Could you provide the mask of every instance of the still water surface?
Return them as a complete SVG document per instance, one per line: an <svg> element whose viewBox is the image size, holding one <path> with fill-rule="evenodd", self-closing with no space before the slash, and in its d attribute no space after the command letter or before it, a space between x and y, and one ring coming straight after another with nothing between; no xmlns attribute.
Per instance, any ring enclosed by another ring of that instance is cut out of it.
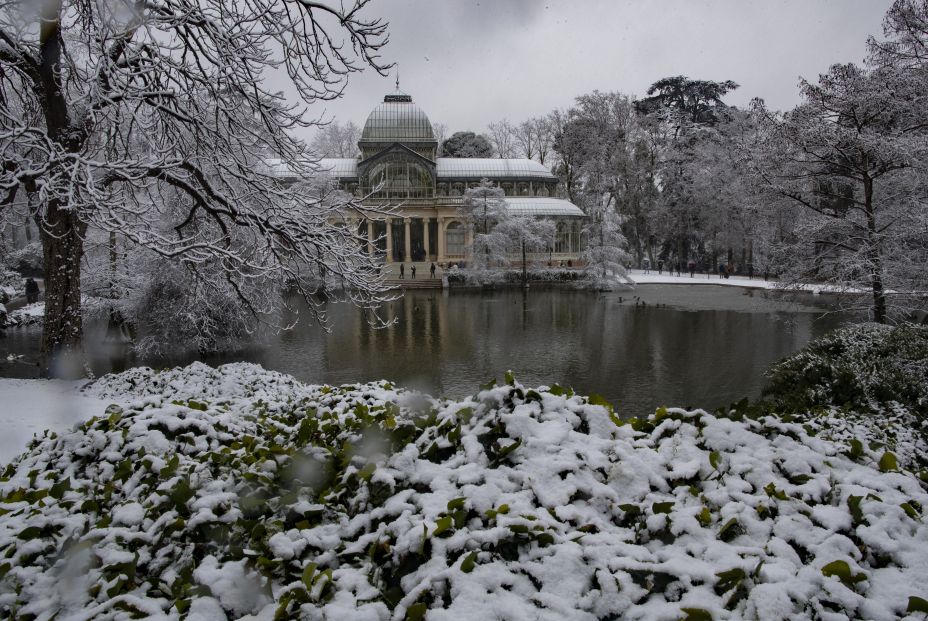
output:
<svg viewBox="0 0 928 621"><path fill-rule="evenodd" d="M622 415L640 415L662 405L714 408L761 392L764 371L774 362L849 319L846 315L826 314L828 300L814 296L788 301L777 294L722 286L640 285L634 292L594 293L554 289L529 291L471 292L411 291L385 308L386 315L397 320L389 329L371 329L358 311L347 305L330 306L331 331L305 324L271 338L265 345L231 356L201 358L212 365L245 359L309 382L336 384L385 379L433 394L460 397L473 393L490 378L501 379L510 368L520 382L529 385L560 383L584 394L599 393L617 405ZM2 359L12 352L34 358L39 345L37 328L13 330L0 343ZM187 363L197 356L166 360L132 359L115 364L164 366ZM22 363L2 363L0 375L30 376L35 369ZM98 373L113 368L113 361L100 356L93 362ZM99 333L89 333L88 342L99 338Z"/></svg>

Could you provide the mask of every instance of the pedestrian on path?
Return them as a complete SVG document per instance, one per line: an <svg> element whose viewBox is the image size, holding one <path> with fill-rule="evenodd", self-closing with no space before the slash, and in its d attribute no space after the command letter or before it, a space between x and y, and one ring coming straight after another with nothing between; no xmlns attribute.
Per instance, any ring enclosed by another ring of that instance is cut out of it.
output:
<svg viewBox="0 0 928 621"><path fill-rule="evenodd" d="M416 267L414 263L411 267L411 278L414 279L416 278Z"/></svg>
<svg viewBox="0 0 928 621"><path fill-rule="evenodd" d="M662 275L662 273L664 262L661 258L658 262L659 275Z"/></svg>
<svg viewBox="0 0 928 621"><path fill-rule="evenodd" d="M430 266L430 278L434 279L435 278L436 268L434 261Z"/></svg>
<svg viewBox="0 0 928 621"><path fill-rule="evenodd" d="M26 280L25 286L25 290L27 301L27 303L31 304L37 302L39 297L39 287L35 279L31 277Z"/></svg>
<svg viewBox="0 0 928 621"><path fill-rule="evenodd" d="M753 280L754 270L754 268L753 263L749 263L748 266L748 270L749 280Z"/></svg>
<svg viewBox="0 0 928 621"><path fill-rule="evenodd" d="M690 259L687 264L689 273L690 273L690 277L693 278L695 273L695 261L691 259Z"/></svg>
<svg viewBox="0 0 928 621"><path fill-rule="evenodd" d="M404 263L400 263L400 279L404 279L405 275L405 267Z"/></svg>
<svg viewBox="0 0 928 621"><path fill-rule="evenodd" d="M649 274L651 266L651 263L649 258L645 257L642 263L644 271L645 274Z"/></svg>

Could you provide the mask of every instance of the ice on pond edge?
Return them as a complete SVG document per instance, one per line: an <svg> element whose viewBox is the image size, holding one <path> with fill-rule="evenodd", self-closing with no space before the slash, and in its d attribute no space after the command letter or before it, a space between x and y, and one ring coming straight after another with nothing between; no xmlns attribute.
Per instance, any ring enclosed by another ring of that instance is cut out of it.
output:
<svg viewBox="0 0 928 621"><path fill-rule="evenodd" d="M59 618L118 618L136 613L173 618L417 619L790 618L899 618L928 600L921 578L928 573L928 531L921 516L928 497L918 475L908 471L912 446L878 446L886 435L823 413L803 421L748 408L723 414L663 408L647 419L622 423L602 399L582 397L558 386L530 389L513 380L459 401L435 399L379 383L338 387L304 385L288 376L243 363L214 368L199 363L162 373L140 368L102 378L86 389L92 397L123 402L77 430L42 439L8 468L0 485L0 606L10 617L59 613Z"/></svg>

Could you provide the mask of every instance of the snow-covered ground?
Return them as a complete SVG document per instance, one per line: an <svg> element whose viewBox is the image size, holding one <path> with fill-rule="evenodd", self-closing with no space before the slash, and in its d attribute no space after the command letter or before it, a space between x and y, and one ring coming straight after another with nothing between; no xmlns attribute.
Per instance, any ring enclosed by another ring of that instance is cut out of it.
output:
<svg viewBox="0 0 928 621"><path fill-rule="evenodd" d="M662 275L653 269L646 273L642 270L632 269L627 273L636 284L708 285L725 286L769 290L782 288L782 284L775 280L764 280L762 276L756 276L752 279L745 276L731 276L727 278L720 278L717 273L708 276L704 273L695 273L692 278L687 272L678 276L665 271ZM790 286L789 290L816 293L868 293L864 290L847 287L838 287L834 285L823 283L809 283Z"/></svg>
<svg viewBox="0 0 928 621"><path fill-rule="evenodd" d="M36 434L40 435L46 430L63 432L95 415L101 415L112 400L103 400L80 392L79 388L84 382L69 382L50 380L31 380L0 378L0 447L0 465L5 465L25 450L29 442Z"/></svg>
<svg viewBox="0 0 928 621"><path fill-rule="evenodd" d="M7 321L7 327L25 326L40 323L44 317L45 303L41 301L34 303L25 305L14 310L8 312Z"/></svg>
<svg viewBox="0 0 928 621"><path fill-rule="evenodd" d="M703 285L707 284L725 286L747 287L761 289L772 289L776 287L776 281L765 281L761 276L750 279L745 276L732 276L728 278L719 278L718 274L714 274L709 277L704 273L697 273L691 278L687 272L679 276L665 272L659 275L657 270L650 270L647 274L642 270L633 269L628 271L628 275L638 284L672 284Z"/></svg>
<svg viewBox="0 0 928 621"><path fill-rule="evenodd" d="M46 439L10 467L0 485L0 610L38 618L121 619L133 614L162 619L275 619L426 621L653 619L916 619L928 602L924 578L928 571L928 493L895 445L877 445L865 426L838 440L830 436L843 422L834 416L815 426L774 415L718 414L662 408L648 419L622 423L600 397L585 398L558 386L529 389L512 379L461 401L435 399L379 383L338 387L308 385L244 362L213 369L197 363L165 372L137 369L102 378L86 391L98 400L125 402L83 428Z"/></svg>

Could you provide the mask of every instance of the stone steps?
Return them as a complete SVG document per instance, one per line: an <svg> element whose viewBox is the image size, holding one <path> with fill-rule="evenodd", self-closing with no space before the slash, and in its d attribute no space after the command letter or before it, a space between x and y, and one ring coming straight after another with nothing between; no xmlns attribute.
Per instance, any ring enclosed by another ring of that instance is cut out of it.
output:
<svg viewBox="0 0 928 621"><path fill-rule="evenodd" d="M410 289L442 289L442 282L441 278L436 278L432 279L426 278L415 278L417 279L407 278L402 279L394 278L390 278L385 281L391 288Z"/></svg>

